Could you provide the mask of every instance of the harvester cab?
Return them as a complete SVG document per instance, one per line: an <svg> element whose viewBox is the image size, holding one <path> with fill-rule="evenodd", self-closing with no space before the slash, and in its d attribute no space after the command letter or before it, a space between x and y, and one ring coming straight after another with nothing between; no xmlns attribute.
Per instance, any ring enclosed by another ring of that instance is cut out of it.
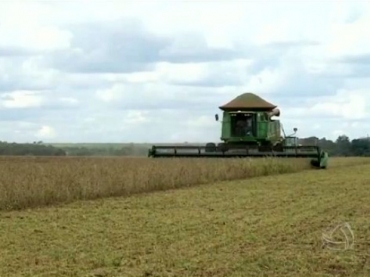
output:
<svg viewBox="0 0 370 277"><path fill-rule="evenodd" d="M266 101L253 93L244 93L223 106L218 107L222 110L222 121L217 113L214 120L221 121L221 141L217 145L211 142L203 146L192 146L188 145L174 146L152 146L148 155L151 157L219 157L223 158L230 157L264 157L268 156L281 157L292 157L311 158L311 164L318 168L326 168L328 160L328 154L320 149L319 145L300 145L298 137L296 137L297 128L293 128L294 132L292 135L286 136L280 120L273 118L280 116L280 110L274 105Z"/></svg>

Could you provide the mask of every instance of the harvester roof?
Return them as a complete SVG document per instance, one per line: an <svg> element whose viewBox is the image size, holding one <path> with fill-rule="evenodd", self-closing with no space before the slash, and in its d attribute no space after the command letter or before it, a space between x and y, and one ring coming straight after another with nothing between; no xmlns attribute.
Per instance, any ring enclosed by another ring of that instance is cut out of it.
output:
<svg viewBox="0 0 370 277"><path fill-rule="evenodd" d="M264 110L268 111L272 110L277 107L258 96L252 93L243 93L224 105L219 107L222 110Z"/></svg>

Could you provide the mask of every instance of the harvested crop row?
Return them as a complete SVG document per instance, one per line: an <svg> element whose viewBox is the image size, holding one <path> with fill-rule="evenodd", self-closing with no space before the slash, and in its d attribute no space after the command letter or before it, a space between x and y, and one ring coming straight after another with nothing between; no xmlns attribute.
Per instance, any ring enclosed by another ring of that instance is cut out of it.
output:
<svg viewBox="0 0 370 277"><path fill-rule="evenodd" d="M66 203L77 200L92 199L114 196L126 196L132 194L184 187L229 180L243 179L258 176L295 172L309 168L309 160L305 159L235 159L229 160L212 159L202 160L184 159L180 160L172 159L156 160L141 158L12 158L0 158L0 210L7 210L21 209L60 203Z"/></svg>

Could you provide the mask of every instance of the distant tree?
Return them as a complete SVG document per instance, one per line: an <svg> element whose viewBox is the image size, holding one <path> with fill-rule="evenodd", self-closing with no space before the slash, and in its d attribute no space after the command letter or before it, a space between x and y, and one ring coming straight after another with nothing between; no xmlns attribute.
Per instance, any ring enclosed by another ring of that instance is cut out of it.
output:
<svg viewBox="0 0 370 277"><path fill-rule="evenodd" d="M19 143L0 141L0 155L37 156L119 156L146 156L150 145L142 144L136 144L132 143L119 145L120 144L75 144L69 144L63 147L59 146L58 147L45 144L41 141L36 142L19 144ZM323 138L320 139L313 136L299 139L299 143L303 145L318 145L324 150L328 152L330 156L370 156L370 140L367 138L358 138L351 140L347 135L343 134L334 141ZM187 145L187 142L182 143Z"/></svg>
<svg viewBox="0 0 370 277"><path fill-rule="evenodd" d="M343 156L349 156L351 153L351 143L349 137L345 135L342 135L338 137L336 141L336 151L338 155Z"/></svg>
<svg viewBox="0 0 370 277"><path fill-rule="evenodd" d="M353 155L358 156L370 156L370 141L366 139L353 139L351 143L351 151Z"/></svg>
<svg viewBox="0 0 370 277"><path fill-rule="evenodd" d="M54 147L49 145L50 146L34 143L25 143L21 144L15 143L0 142L0 155L23 156L66 156L66 152L63 149Z"/></svg>

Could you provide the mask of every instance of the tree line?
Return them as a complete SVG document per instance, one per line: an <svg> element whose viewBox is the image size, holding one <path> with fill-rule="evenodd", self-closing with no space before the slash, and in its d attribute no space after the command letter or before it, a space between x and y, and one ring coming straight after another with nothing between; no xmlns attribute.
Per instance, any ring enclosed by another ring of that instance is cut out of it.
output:
<svg viewBox="0 0 370 277"><path fill-rule="evenodd" d="M367 138L361 138L351 139L346 135L340 135L335 141L324 139L326 138L319 139L316 137L312 137L300 139L300 143L303 145L318 145L324 150L328 152L330 156L370 156L370 138L366 137Z"/></svg>
<svg viewBox="0 0 370 277"><path fill-rule="evenodd" d="M66 156L66 152L62 149L49 145L42 144L41 142L27 143L16 143L0 142L0 156Z"/></svg>
<svg viewBox="0 0 370 277"><path fill-rule="evenodd" d="M108 144L104 144L102 147L70 146L59 147L49 144L45 144L41 141L30 143L17 143L1 142L0 140L0 156L142 156L147 155L148 151L148 147L138 146L134 144L127 144L121 147L113 147Z"/></svg>
<svg viewBox="0 0 370 277"><path fill-rule="evenodd" d="M0 156L146 156L150 145L136 144L133 143L120 146L113 146L109 144L104 144L101 146L90 147L86 146L81 146L70 144L66 146L56 146L45 144L40 141L39 142L27 143L18 143L0 142ZM370 138L363 138L351 139L345 135L341 135L334 141L323 138L312 137L300 139L299 143L303 145L319 145L324 150L328 152L330 156L370 156Z"/></svg>

